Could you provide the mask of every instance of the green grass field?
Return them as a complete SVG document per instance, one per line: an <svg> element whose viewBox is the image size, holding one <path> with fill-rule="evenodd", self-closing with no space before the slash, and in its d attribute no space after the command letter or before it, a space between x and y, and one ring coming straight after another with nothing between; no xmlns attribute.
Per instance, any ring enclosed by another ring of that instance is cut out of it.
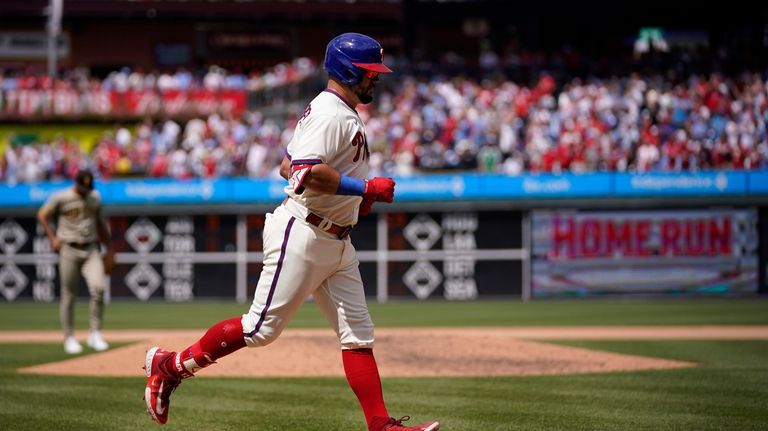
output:
<svg viewBox="0 0 768 431"><path fill-rule="evenodd" d="M443 378L409 379L383 378L385 395L392 415L410 414L415 422L435 418L441 420L441 430L768 430L768 341L731 340L683 341L627 341L564 341L558 343L599 350L698 362L699 367L675 370L537 377ZM546 301L527 303L508 301L461 303L444 302L371 304L371 310L378 327L399 326L703 325L768 325L768 299L732 299L613 301ZM355 399L344 378L203 378L183 384L174 396L167 430L278 430L282 431L363 430L363 420ZM143 430L159 428L145 415L142 397L145 378L82 378L17 374L16 368L65 359L60 343L50 344L0 344L0 430ZM242 313L248 307L234 303L142 304L124 302L108 305L106 329L207 328L210 323ZM0 305L0 330L35 329L58 329L56 306L24 303ZM306 304L290 327L325 327L325 322L313 303ZM77 304L78 329L85 329L85 304Z"/></svg>

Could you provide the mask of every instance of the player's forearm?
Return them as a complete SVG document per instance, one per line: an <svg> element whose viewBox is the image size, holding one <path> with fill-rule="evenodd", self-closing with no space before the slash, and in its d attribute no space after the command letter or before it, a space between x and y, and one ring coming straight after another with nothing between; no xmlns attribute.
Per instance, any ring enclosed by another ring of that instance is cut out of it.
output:
<svg viewBox="0 0 768 431"><path fill-rule="evenodd" d="M325 164L318 164L313 166L309 173L303 180L302 184L307 188L320 193L329 194L336 194L341 176L339 172L333 168Z"/></svg>
<svg viewBox="0 0 768 431"><path fill-rule="evenodd" d="M42 212L38 212L37 217L38 222L42 226L45 233L49 240L55 239L55 234L49 223L48 218L46 214Z"/></svg>
<svg viewBox="0 0 768 431"><path fill-rule="evenodd" d="M287 156L286 155L281 162L279 173L284 179L289 179L291 171L291 163Z"/></svg>

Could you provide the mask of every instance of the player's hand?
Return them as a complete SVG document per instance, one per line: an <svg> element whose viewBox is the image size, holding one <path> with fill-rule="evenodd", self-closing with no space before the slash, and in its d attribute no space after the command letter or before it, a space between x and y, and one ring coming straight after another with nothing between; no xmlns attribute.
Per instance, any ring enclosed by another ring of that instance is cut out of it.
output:
<svg viewBox="0 0 768 431"><path fill-rule="evenodd" d="M50 245L53 252L57 252L59 251L61 247L61 243L58 238L52 238L50 241Z"/></svg>
<svg viewBox="0 0 768 431"><path fill-rule="evenodd" d="M363 199L360 204L359 213L360 216L366 216L370 214L372 210L372 207L374 202L373 197L363 197Z"/></svg>
<svg viewBox="0 0 768 431"><path fill-rule="evenodd" d="M395 183L392 178L384 177L376 177L366 181L366 186L363 194L364 202L366 198L372 199L376 202L385 202L389 203L393 202Z"/></svg>

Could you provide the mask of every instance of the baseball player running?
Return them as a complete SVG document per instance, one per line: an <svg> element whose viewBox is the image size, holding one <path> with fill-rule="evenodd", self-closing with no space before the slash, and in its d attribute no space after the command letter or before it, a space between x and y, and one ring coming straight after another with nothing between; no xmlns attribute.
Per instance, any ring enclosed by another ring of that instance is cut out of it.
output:
<svg viewBox="0 0 768 431"><path fill-rule="evenodd" d="M264 263L251 306L247 314L216 323L196 342L178 353L152 346L146 354L145 368L148 379L145 390L145 401L148 412L157 423L164 424L168 418L170 394L182 381L220 358L244 347L264 347L277 338L310 293L339 337L344 372L351 388L358 398L370 431L437 431L440 425L434 420L413 428L402 424L408 417L397 419L390 417L384 402L379 374L372 350L374 341L373 324L367 308L355 250L348 235L360 216L369 213L374 202L392 202L395 184L391 178L367 178L369 153L364 125L355 109L357 104L371 102L379 74L392 72L383 62L383 50L377 41L363 34L345 33L334 38L327 45L324 68L329 74L327 88L311 101L297 125L280 172L288 181L285 201L266 217L263 239Z"/></svg>
<svg viewBox="0 0 768 431"><path fill-rule="evenodd" d="M101 333L104 303L105 273L99 245L99 241L106 246L108 255L112 253L109 242L109 229L102 215L102 207L99 193L93 190L94 186L92 173L86 170L82 170L77 173L74 186L53 194L38 211L37 218L44 230L51 244L51 249L59 254L59 272L61 288L60 303L60 318L65 337L64 348L67 354L77 354L82 352L82 346L73 335L74 301L80 284L81 274L85 279L90 293L90 330L86 345L97 351L103 351L109 347L102 337ZM56 232L54 232L49 221L56 216Z"/></svg>

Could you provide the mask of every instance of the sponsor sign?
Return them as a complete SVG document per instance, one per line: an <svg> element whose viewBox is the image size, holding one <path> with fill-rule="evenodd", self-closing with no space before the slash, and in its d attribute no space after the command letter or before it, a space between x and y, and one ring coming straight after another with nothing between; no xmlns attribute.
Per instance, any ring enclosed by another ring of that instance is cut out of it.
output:
<svg viewBox="0 0 768 431"><path fill-rule="evenodd" d="M716 210L604 212L586 211L534 211L532 219L532 296L574 295L578 296L623 293L712 293L753 292L757 290L757 256L758 248L757 211L753 209Z"/></svg>
<svg viewBox="0 0 768 431"><path fill-rule="evenodd" d="M768 172L751 171L747 172L713 172L693 174L645 174L641 175L598 173L578 175L525 175L513 177L498 175L466 174L456 175L426 175L396 178L396 203L464 200L467 201L495 201L586 198L603 199L631 197L642 198L719 197L768 196ZM136 205L154 203L182 204L257 203L278 203L285 197L286 180L238 178L173 180L175 179L146 179L97 181L96 185L105 204ZM0 184L0 207L19 207L39 205L55 190L69 186L72 182L59 181L30 184Z"/></svg>
<svg viewBox="0 0 768 431"><path fill-rule="evenodd" d="M240 90L228 90L212 91L203 89L187 91L130 91L122 92L103 90L42 89L14 89L0 91L0 119L76 118L86 116L123 117L165 116L180 117L205 116L217 112L227 112L238 115L245 111L247 99L246 91Z"/></svg>
<svg viewBox="0 0 768 431"><path fill-rule="evenodd" d="M712 171L708 172L689 173L681 172L664 172L633 175L627 174L616 174L615 179L615 194L621 196L686 196L705 195L710 196L743 194L747 193L747 172Z"/></svg>

